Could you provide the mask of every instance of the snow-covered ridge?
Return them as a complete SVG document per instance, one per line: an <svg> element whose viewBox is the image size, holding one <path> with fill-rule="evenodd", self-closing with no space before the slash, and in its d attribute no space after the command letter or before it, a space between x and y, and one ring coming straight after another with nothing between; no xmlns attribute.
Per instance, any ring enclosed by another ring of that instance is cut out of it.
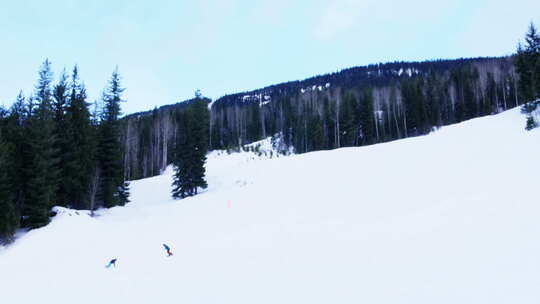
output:
<svg viewBox="0 0 540 304"><path fill-rule="evenodd" d="M238 98L243 102L258 102L259 106L262 107L268 104L272 101L271 92L262 92L251 94L246 94ZM305 87L300 88L300 93L302 94L316 92L321 92L330 89L331 85L329 82L322 84L318 84L312 85ZM397 76L407 75L406 76L410 77L421 74L420 70L416 68L412 68L401 68L398 70L392 70L389 72ZM369 69L365 72L368 76L376 73L376 76L380 76L383 72L383 70L379 69L375 71ZM209 109L211 106L209 104Z"/></svg>

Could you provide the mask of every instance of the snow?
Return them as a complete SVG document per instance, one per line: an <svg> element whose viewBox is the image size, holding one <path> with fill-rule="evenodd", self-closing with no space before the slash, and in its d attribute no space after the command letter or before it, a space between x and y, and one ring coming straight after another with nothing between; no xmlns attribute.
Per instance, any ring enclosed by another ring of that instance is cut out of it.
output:
<svg viewBox="0 0 540 304"><path fill-rule="evenodd" d="M176 201L170 200L171 168L161 176L131 182L132 204L98 212L96 217L62 208L49 226L23 234L12 246L0 250L0 283L3 303L371 303L540 303L540 267L540 206L538 202L538 185L540 134L538 130L524 131L525 118L515 109L495 116L481 118L439 129L431 135L360 148L349 148L282 157L259 156L254 152L228 153L220 151L209 153L207 169L209 188L197 197ZM162 243L170 245L174 256L166 257ZM118 258L118 265L109 269L103 267L113 258ZM272 149L267 138L263 148Z"/></svg>
<svg viewBox="0 0 540 304"><path fill-rule="evenodd" d="M249 150L255 150L259 152L257 156L279 156L279 154L283 154L279 146L280 145L279 138L279 134L275 134L274 138L270 137L259 141L254 142L244 146ZM293 151L289 151L285 154L291 154ZM216 152L211 152L214 153Z"/></svg>
<svg viewBox="0 0 540 304"><path fill-rule="evenodd" d="M212 101L208 103L208 109L210 112L213 105L215 102L215 100L212 100Z"/></svg>
<svg viewBox="0 0 540 304"><path fill-rule="evenodd" d="M265 96L259 95L259 107L261 107L270 103L271 101L271 97L268 95L263 95ZM264 98L264 102L263 100L262 98Z"/></svg>
<svg viewBox="0 0 540 304"><path fill-rule="evenodd" d="M300 91L301 93L305 93L307 91L315 92L316 90L321 91L323 91L323 89L328 89L330 87L330 83L326 83L323 87L323 85L314 85L310 87L305 88L301 88Z"/></svg>

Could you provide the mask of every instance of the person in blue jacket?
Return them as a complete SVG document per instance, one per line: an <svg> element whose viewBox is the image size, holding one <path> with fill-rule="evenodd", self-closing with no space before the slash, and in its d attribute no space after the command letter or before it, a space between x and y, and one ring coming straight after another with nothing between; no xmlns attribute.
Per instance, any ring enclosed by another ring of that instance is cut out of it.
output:
<svg viewBox="0 0 540 304"><path fill-rule="evenodd" d="M106 265L106 268L110 268L112 266L116 267L116 263L117 259L116 258L112 259L109 263L109 264Z"/></svg>
<svg viewBox="0 0 540 304"><path fill-rule="evenodd" d="M172 256L174 254L170 251L170 247L168 245L164 244L163 245L163 246L166 251L168 257Z"/></svg>

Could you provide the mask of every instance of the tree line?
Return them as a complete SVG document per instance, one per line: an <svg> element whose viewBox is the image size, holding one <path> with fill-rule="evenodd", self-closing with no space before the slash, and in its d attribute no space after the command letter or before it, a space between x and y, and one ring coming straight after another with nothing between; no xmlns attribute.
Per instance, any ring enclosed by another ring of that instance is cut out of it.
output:
<svg viewBox="0 0 540 304"><path fill-rule="evenodd" d="M379 143L428 133L439 127L476 117L494 114L522 104L524 99L519 90L519 76L514 65L515 56L510 57L443 60L412 63L403 62L373 65L348 69L335 73L271 86L257 90L224 96L211 103L208 144L210 150L221 149L236 149L241 146L270 136L276 136L285 152L291 146L297 153ZM122 136L126 151L125 172L129 179L137 179L160 174L173 160L173 151L179 126L177 111L183 111L191 101L189 100L148 111L129 115L122 119Z"/></svg>
<svg viewBox="0 0 540 304"><path fill-rule="evenodd" d="M50 63L47 59L41 66L34 92L29 96L24 96L21 91L13 105L8 109L0 108L0 241L9 242L17 228L38 228L47 224L51 215L51 209L54 205L80 209L94 210L99 207L109 207L123 205L128 202L129 192L128 183L124 180L123 167L123 146L120 140L120 122L122 95L121 79L117 69L113 72L99 103L95 103L92 112L87 98L86 88L79 75L79 68L75 66L69 76L64 70L55 83Z"/></svg>
<svg viewBox="0 0 540 304"><path fill-rule="evenodd" d="M352 146L361 146L426 134L441 126L456 123L476 117L494 114L522 104L518 86L518 77L511 57L497 58L465 59L406 64L392 64L350 69L337 74L322 76L301 82L286 83L250 92L223 97L214 102L211 110L210 141L211 149L225 149L238 146L270 136L279 136L298 153Z"/></svg>

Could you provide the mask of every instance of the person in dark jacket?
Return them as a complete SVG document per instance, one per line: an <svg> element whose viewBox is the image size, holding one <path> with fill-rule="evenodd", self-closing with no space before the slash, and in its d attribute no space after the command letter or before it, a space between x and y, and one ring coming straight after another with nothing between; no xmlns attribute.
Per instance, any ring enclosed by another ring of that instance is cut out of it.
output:
<svg viewBox="0 0 540 304"><path fill-rule="evenodd" d="M107 266L106 264L106 268L110 268L112 266L116 267L116 263L117 259L115 258L111 260Z"/></svg>
<svg viewBox="0 0 540 304"><path fill-rule="evenodd" d="M166 251L168 257L172 256L173 255L171 251L170 252L170 247L168 245L164 244L163 245Z"/></svg>

